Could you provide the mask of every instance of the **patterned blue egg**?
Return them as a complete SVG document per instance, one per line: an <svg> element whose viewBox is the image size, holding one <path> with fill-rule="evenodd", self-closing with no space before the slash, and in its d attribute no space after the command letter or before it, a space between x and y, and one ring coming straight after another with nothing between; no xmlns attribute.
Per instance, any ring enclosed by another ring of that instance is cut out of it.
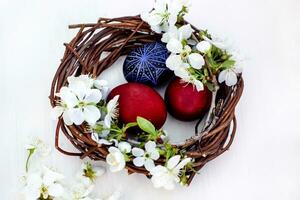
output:
<svg viewBox="0 0 300 200"><path fill-rule="evenodd" d="M123 66L123 72L125 77L128 82L136 82L145 84L153 86L156 86L161 83L173 73L166 66L166 60L169 56L169 52L164 44L159 42L152 42L154 43L149 43L135 49L128 54Z"/></svg>

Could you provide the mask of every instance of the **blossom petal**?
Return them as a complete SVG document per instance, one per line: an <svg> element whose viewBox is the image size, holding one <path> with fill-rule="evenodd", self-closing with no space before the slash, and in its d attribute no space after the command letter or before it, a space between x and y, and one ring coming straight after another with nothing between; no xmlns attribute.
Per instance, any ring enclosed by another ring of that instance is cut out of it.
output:
<svg viewBox="0 0 300 200"><path fill-rule="evenodd" d="M205 53L209 51L211 47L212 46L210 42L204 40L204 41L199 42L196 47L197 49L198 50L203 53Z"/></svg>
<svg viewBox="0 0 300 200"><path fill-rule="evenodd" d="M173 190L175 188L175 184L174 184L173 180L169 180L165 183L164 188L167 190Z"/></svg>
<svg viewBox="0 0 300 200"><path fill-rule="evenodd" d="M143 156L145 152L143 151L145 150L135 147L132 149L132 154L136 157L138 157Z"/></svg>
<svg viewBox="0 0 300 200"><path fill-rule="evenodd" d="M101 167L97 166L99 167L94 167L95 175L98 177L102 176L105 172L105 168L103 167Z"/></svg>
<svg viewBox="0 0 300 200"><path fill-rule="evenodd" d="M117 172L122 170L122 168L123 170L126 164L124 160L122 160L118 165L114 166L111 165L110 167L110 171L113 172Z"/></svg>
<svg viewBox="0 0 300 200"><path fill-rule="evenodd" d="M170 26L174 26L177 22L177 18L178 14L176 13L171 13L169 17L168 22Z"/></svg>
<svg viewBox="0 0 300 200"><path fill-rule="evenodd" d="M104 124L106 128L110 128L111 126L111 115L107 114L104 118Z"/></svg>
<svg viewBox="0 0 300 200"><path fill-rule="evenodd" d="M87 106L83 108L83 114L85 121L89 123L90 124L94 124L100 119L101 115L100 110L95 106L89 105L91 106Z"/></svg>
<svg viewBox="0 0 300 200"><path fill-rule="evenodd" d="M60 91L57 95L60 97L63 102L64 103L66 104L68 108L72 108L78 104L78 100L76 96L70 89L66 87L62 87L60 90Z"/></svg>
<svg viewBox="0 0 300 200"><path fill-rule="evenodd" d="M73 76L69 76L67 79L69 84L69 86L75 84L77 84L79 82L83 83L87 88L91 88L93 84L94 80L90 77L88 76L90 75L83 74L78 77Z"/></svg>
<svg viewBox="0 0 300 200"><path fill-rule="evenodd" d="M232 86L236 84L237 82L237 76L235 72L231 70L226 74L226 78L225 82L227 86Z"/></svg>
<svg viewBox="0 0 300 200"><path fill-rule="evenodd" d="M194 84L196 87L196 89L198 92L204 90L204 87L202 82L198 80L196 80L195 79Z"/></svg>
<svg viewBox="0 0 300 200"><path fill-rule="evenodd" d="M156 160L160 157L160 155L158 151L159 150L155 150L151 152L150 155L151 159Z"/></svg>
<svg viewBox="0 0 300 200"><path fill-rule="evenodd" d="M239 74L243 72L243 68L239 67L240 68L235 67L233 71L237 74Z"/></svg>
<svg viewBox="0 0 300 200"><path fill-rule="evenodd" d="M180 155L176 155L172 157L168 160L167 164L167 168L171 170L176 167L177 163L178 164L180 160Z"/></svg>
<svg viewBox="0 0 300 200"><path fill-rule="evenodd" d="M52 170L47 167L43 166L44 174L43 179L43 183L47 186L49 186L55 182L58 181L62 180L64 177L63 175Z"/></svg>
<svg viewBox="0 0 300 200"><path fill-rule="evenodd" d="M160 24L161 24L162 20L163 22L163 17L161 15L154 13L152 14L150 14L148 18L148 21L147 22L152 26L156 26Z"/></svg>
<svg viewBox="0 0 300 200"><path fill-rule="evenodd" d="M205 63L204 58L202 57L203 56L197 53L193 53L189 55L188 58L189 62L193 68L197 69L201 69L202 67Z"/></svg>
<svg viewBox="0 0 300 200"><path fill-rule="evenodd" d="M23 193L26 200L37 199L40 197L40 190L39 186L37 187L32 187L31 185L27 185L24 189L22 193Z"/></svg>
<svg viewBox="0 0 300 200"><path fill-rule="evenodd" d="M133 164L138 167L142 167L145 163L145 158L143 157L137 157L133 159Z"/></svg>
<svg viewBox="0 0 300 200"><path fill-rule="evenodd" d="M88 90L86 95L84 99L85 102L90 103L97 103L102 99L102 95L99 89L92 89Z"/></svg>
<svg viewBox="0 0 300 200"><path fill-rule="evenodd" d="M99 141L99 135L97 133L93 132L92 134L91 132L91 139L94 141L98 143Z"/></svg>
<svg viewBox="0 0 300 200"><path fill-rule="evenodd" d="M193 30L190 24L188 24L181 26L179 29L179 38L182 39L189 39L191 36L193 32Z"/></svg>
<svg viewBox="0 0 300 200"><path fill-rule="evenodd" d="M158 33L162 33L163 29L162 31L163 28L159 25L155 25L157 26L151 26L151 28L154 32Z"/></svg>
<svg viewBox="0 0 300 200"><path fill-rule="evenodd" d="M52 109L51 113L51 117L54 119L56 119L61 116L64 110L64 108L60 106L56 106Z"/></svg>
<svg viewBox="0 0 300 200"><path fill-rule="evenodd" d="M152 152L156 150L156 143L153 141L149 141L145 144L145 148L146 152Z"/></svg>
<svg viewBox="0 0 300 200"><path fill-rule="evenodd" d="M42 183L43 181L41 177L41 173L35 172L37 173L34 173L28 174L27 179L27 185L28 185L32 187L39 187Z"/></svg>
<svg viewBox="0 0 300 200"><path fill-rule="evenodd" d="M155 188L159 188L163 186L161 178L156 176L152 176L151 181L153 183L153 187Z"/></svg>
<svg viewBox="0 0 300 200"><path fill-rule="evenodd" d="M221 83L224 82L226 78L227 70L224 70L220 72L218 77L218 81Z"/></svg>
<svg viewBox="0 0 300 200"><path fill-rule="evenodd" d="M155 165L153 160L148 158L149 159L147 159L144 161L144 165L147 171L151 171L155 166Z"/></svg>
<svg viewBox="0 0 300 200"><path fill-rule="evenodd" d="M164 186L172 177L170 176L167 168L163 166L159 165L151 169L150 174L152 175L151 180L153 184L154 187L157 188L164 187Z"/></svg>
<svg viewBox="0 0 300 200"><path fill-rule="evenodd" d="M108 81L104 80L97 80L99 79L95 80L94 81L93 85L97 88L101 90L102 89L104 89L102 88L108 85Z"/></svg>
<svg viewBox="0 0 300 200"><path fill-rule="evenodd" d="M59 197L63 195L64 191L63 187L62 186L62 185L55 183L57 184L53 184L49 186L48 191L50 196L55 197Z"/></svg>
<svg viewBox="0 0 300 200"><path fill-rule="evenodd" d="M173 54L169 56L166 61L166 66L170 69L174 71L176 70L176 69L181 67L183 62L180 56L181 55L175 55Z"/></svg>
<svg viewBox="0 0 300 200"><path fill-rule="evenodd" d="M109 150L110 153L108 154L106 158L106 162L110 165L110 171L115 172L122 170L125 166L126 164L124 156L120 151L118 148L114 147L110 147Z"/></svg>
<svg viewBox="0 0 300 200"><path fill-rule="evenodd" d="M178 39L178 28L175 26L170 26L167 32L163 34L161 41L165 43L168 43L171 38L174 38Z"/></svg>
<svg viewBox="0 0 300 200"><path fill-rule="evenodd" d="M121 199L121 195L120 191L114 191L114 193L109 196L106 200L120 200ZM100 199L93 199L96 200L102 200Z"/></svg>
<svg viewBox="0 0 300 200"><path fill-rule="evenodd" d="M112 145L114 143L107 141L109 140L103 139L101 139L97 142L100 144L108 145Z"/></svg>
<svg viewBox="0 0 300 200"><path fill-rule="evenodd" d="M131 151L131 145L127 142L121 142L118 144L118 148L119 148L121 152L128 153Z"/></svg>
<svg viewBox="0 0 300 200"><path fill-rule="evenodd" d="M109 113L110 112L112 111L117 107L118 103L118 102L120 95L115 95L117 96L113 96L115 97L109 101L107 105L107 109Z"/></svg>
<svg viewBox="0 0 300 200"><path fill-rule="evenodd" d="M160 1L155 1L154 6L154 10L155 8L156 12L165 12L165 11L167 8L167 4L171 3L170 2L166 0L158 0Z"/></svg>
<svg viewBox="0 0 300 200"><path fill-rule="evenodd" d="M174 72L176 76L181 78L182 79L187 82L189 82L190 76L186 69L182 67L178 68L174 71Z"/></svg>
<svg viewBox="0 0 300 200"><path fill-rule="evenodd" d="M77 81L71 84L69 84L69 88L72 92L74 94L78 97L79 101L82 101L86 94L87 90L91 89L89 88L88 88L84 82L80 81Z"/></svg>
<svg viewBox="0 0 300 200"><path fill-rule="evenodd" d="M190 162L191 162L191 158L186 158L184 159L175 167L173 171L175 174L179 174L180 169L181 169L187 164Z"/></svg>
<svg viewBox="0 0 300 200"><path fill-rule="evenodd" d="M164 174L168 172L168 169L165 167L160 165L158 165L150 171L150 174L154 176L162 176L160 175Z"/></svg>
<svg viewBox="0 0 300 200"><path fill-rule="evenodd" d="M172 53L176 54L180 53L183 49L183 45L182 45L181 41L178 40L174 38L171 38L169 42L168 42L166 46L167 46L167 49Z"/></svg>
<svg viewBox="0 0 300 200"><path fill-rule="evenodd" d="M121 151L117 148L115 147L111 147L107 150L111 153L119 152Z"/></svg>
<svg viewBox="0 0 300 200"><path fill-rule="evenodd" d="M71 120L70 113L71 111L70 110L66 110L63 114L63 119L65 124L68 125L72 125L73 123L72 118Z"/></svg>
<svg viewBox="0 0 300 200"><path fill-rule="evenodd" d="M76 109L69 110L69 112L68 113L71 120L72 121L77 125L81 125L82 124L84 120L84 116L82 112L82 109L80 108L74 108Z"/></svg>
<svg viewBox="0 0 300 200"><path fill-rule="evenodd" d="M176 1L172 1L168 3L168 9L170 13L172 13L177 16L182 9L184 5L182 1L180 0L179 1L177 0Z"/></svg>

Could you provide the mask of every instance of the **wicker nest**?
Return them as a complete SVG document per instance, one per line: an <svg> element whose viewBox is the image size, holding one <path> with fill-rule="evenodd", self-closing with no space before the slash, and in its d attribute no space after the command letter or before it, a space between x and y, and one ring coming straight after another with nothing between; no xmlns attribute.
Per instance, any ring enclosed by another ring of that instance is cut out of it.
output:
<svg viewBox="0 0 300 200"><path fill-rule="evenodd" d="M97 78L103 71L111 66L120 56L128 54L131 50L146 43L160 40L161 35L153 32L150 28L147 23L143 22L139 16L130 16L110 19L106 18L100 18L97 23L72 25L68 28L79 28L78 34L69 43L65 43L66 49L60 65L54 77L51 88L50 97L51 104L54 108L57 98L55 95L62 87L67 85L67 77L72 75L91 74ZM236 132L236 127L235 108L241 96L243 89L243 78L240 76L236 85L232 87L221 85L215 99L211 124L206 129L198 130L199 122L195 128L195 135L181 144L176 144L177 147L186 151L187 156L194 158L194 169L199 170L207 163L228 150L232 143ZM65 125L61 117L57 124L55 139L55 147L64 154L72 156L78 156L82 159L88 157L93 160L105 160L108 153L108 147L104 145L100 145L91 139L90 132L85 125L78 126L74 125L70 126ZM69 152L64 150L59 147L59 138L61 131L80 152ZM149 172L143 167L139 168L128 162L126 166L129 174L134 173L142 173L149 177ZM195 175L195 171L190 171L189 176L188 183L190 183ZM156 163L164 163L165 161L160 159ZM108 54L103 58L103 53ZM199 30L192 26L195 31Z"/></svg>

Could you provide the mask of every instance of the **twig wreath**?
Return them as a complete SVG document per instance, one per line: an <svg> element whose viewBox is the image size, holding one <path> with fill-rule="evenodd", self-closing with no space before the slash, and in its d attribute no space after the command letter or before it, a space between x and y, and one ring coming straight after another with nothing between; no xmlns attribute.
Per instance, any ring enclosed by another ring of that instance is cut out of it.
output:
<svg viewBox="0 0 300 200"><path fill-rule="evenodd" d="M111 171L115 172L126 168L129 174L134 173L141 173L150 178L155 187L162 187L166 189L174 189L174 183L190 184L196 173L207 163L228 150L233 141L236 130L235 108L241 96L243 89L243 80L234 55L209 33L198 29L183 19L188 10L189 5L179 0L169 1L157 0L152 11L141 15L116 18L100 18L97 23L70 25L69 28L79 28L77 35L69 43L65 43L66 49L60 65L53 79L50 96L51 104L54 108L54 113L59 119L57 125L55 139L55 147L64 154L72 156L78 156L82 159L86 157L95 160L105 160L110 166ZM203 127L199 127L200 121L196 124L194 136L179 144L172 144L168 141L166 133L163 128L157 129L148 119L138 116L135 122L124 124L118 120L118 106L119 95L107 101L107 82L96 78L106 69L113 65L120 56L126 55L134 49L147 43L161 41L165 43L170 54L165 65L187 84L192 84L197 91L201 91L205 86L213 93L210 107ZM60 130L80 152L78 153L68 152L59 147ZM134 128L139 130L138 139L134 140L128 137L127 130Z"/></svg>

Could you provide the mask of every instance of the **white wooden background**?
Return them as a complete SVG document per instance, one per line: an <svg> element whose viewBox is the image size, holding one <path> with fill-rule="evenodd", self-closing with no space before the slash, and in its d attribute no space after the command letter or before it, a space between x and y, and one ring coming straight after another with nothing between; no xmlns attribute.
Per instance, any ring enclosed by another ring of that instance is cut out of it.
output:
<svg viewBox="0 0 300 200"><path fill-rule="evenodd" d="M192 0L193 5L187 19L200 28L205 28L232 38L247 57L244 69L245 91L237 109L238 129L237 135L230 151L205 166L189 188L178 188L172 192L154 189L149 181L139 175L128 176L123 172L117 174L107 173L98 181L97 190L100 194L109 193L116 189L120 190L126 200L175 199L228 200L251 200L255 199L300 200L300 139L299 118L300 106L299 102L300 92L299 76L300 72L299 58L300 50L300 0ZM25 160L24 145L31 135L39 136L54 146L54 134L55 122L51 120L49 115L50 107L48 99L50 84L64 51L63 42L68 42L76 32L67 29L67 24L95 22L99 16L114 17L125 15L134 15L151 8L152 0L15 0L0 0L0 123L1 127L0 152L0 197L4 200L14 200L18 190L18 176L22 174ZM78 158L67 157L56 152L49 158L51 164L70 177L79 168L80 162ZM62 147L73 150L67 141L62 141Z"/></svg>

